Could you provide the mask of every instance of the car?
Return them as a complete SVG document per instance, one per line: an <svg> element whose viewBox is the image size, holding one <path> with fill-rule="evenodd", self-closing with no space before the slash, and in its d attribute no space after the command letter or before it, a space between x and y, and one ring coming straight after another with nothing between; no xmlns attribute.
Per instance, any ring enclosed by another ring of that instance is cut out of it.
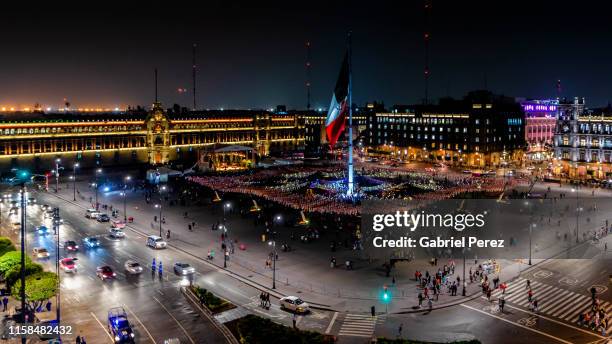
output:
<svg viewBox="0 0 612 344"><path fill-rule="evenodd" d="M96 219L99 213L96 209L91 208L86 210L86 214L85 217L91 219Z"/></svg>
<svg viewBox="0 0 612 344"><path fill-rule="evenodd" d="M47 204L43 204L41 207L42 210L46 210L50 209L50 206Z"/></svg>
<svg viewBox="0 0 612 344"><path fill-rule="evenodd" d="M76 273L77 271L77 267L76 262L77 258L64 258L60 260L59 265L60 263L60 267L64 272L71 273Z"/></svg>
<svg viewBox="0 0 612 344"><path fill-rule="evenodd" d="M19 211L19 208L17 207L11 207L9 211L9 216L12 215L17 215Z"/></svg>
<svg viewBox="0 0 612 344"><path fill-rule="evenodd" d="M101 266L96 268L96 275L103 280L108 279L112 279L116 277L116 273L114 272L110 266Z"/></svg>
<svg viewBox="0 0 612 344"><path fill-rule="evenodd" d="M167 243L160 237L158 236L152 235L148 237L147 238L147 246L157 249L162 249L167 247Z"/></svg>
<svg viewBox="0 0 612 344"><path fill-rule="evenodd" d="M53 218L54 214L54 211L51 209L46 210L43 214L43 215L45 219L49 218Z"/></svg>
<svg viewBox="0 0 612 344"><path fill-rule="evenodd" d="M106 214L105 213L101 213L96 216L96 220L99 222L108 222L110 221L110 217Z"/></svg>
<svg viewBox="0 0 612 344"><path fill-rule="evenodd" d="M113 228L122 229L126 227L126 223L123 221L116 220L112 220L111 223L111 227Z"/></svg>
<svg viewBox="0 0 612 344"><path fill-rule="evenodd" d="M305 313L309 312L309 305L305 302L299 298L295 296L287 296L279 299L281 309L292 311L298 313Z"/></svg>
<svg viewBox="0 0 612 344"><path fill-rule="evenodd" d="M111 228L109 231L109 236L113 238L123 238L125 237L125 233L122 230L114 228Z"/></svg>
<svg viewBox="0 0 612 344"><path fill-rule="evenodd" d="M49 230L47 226L42 225L36 228L36 232L40 235L45 235L49 234Z"/></svg>
<svg viewBox="0 0 612 344"><path fill-rule="evenodd" d="M33 247L33 254L35 258L40 259L49 258L50 255L46 248L39 247L35 247L34 249Z"/></svg>
<svg viewBox="0 0 612 344"><path fill-rule="evenodd" d="M109 331L115 343L134 343L134 339L135 335L130 324L128 320L127 313L122 307L111 308L108 312L108 325Z"/></svg>
<svg viewBox="0 0 612 344"><path fill-rule="evenodd" d="M98 238L94 237L87 237L83 239L83 244L84 242L85 247L90 248L96 248L100 246L100 242L99 242Z"/></svg>
<svg viewBox="0 0 612 344"><path fill-rule="evenodd" d="M138 274L142 273L143 269L141 265L139 263L132 260L127 260L124 265L125 271L130 274Z"/></svg>
<svg viewBox="0 0 612 344"><path fill-rule="evenodd" d="M76 242L72 240L69 240L64 242L64 249L68 251L78 251L79 247L77 243Z"/></svg>
<svg viewBox="0 0 612 344"><path fill-rule="evenodd" d="M175 274L180 275L185 275L194 274L195 272L195 268L186 263L185 263L178 262L174 264L174 270Z"/></svg>
<svg viewBox="0 0 612 344"><path fill-rule="evenodd" d="M37 203L36 199L32 197L29 197L27 201L29 205L33 205Z"/></svg>

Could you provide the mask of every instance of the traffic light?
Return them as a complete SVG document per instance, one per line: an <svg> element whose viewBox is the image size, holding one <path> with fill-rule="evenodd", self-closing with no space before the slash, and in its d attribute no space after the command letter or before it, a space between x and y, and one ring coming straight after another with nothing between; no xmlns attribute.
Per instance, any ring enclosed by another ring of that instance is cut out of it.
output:
<svg viewBox="0 0 612 344"><path fill-rule="evenodd" d="M383 288L382 295L381 293L381 298L383 303L388 303L390 302L392 297L391 294L386 285L384 285Z"/></svg>

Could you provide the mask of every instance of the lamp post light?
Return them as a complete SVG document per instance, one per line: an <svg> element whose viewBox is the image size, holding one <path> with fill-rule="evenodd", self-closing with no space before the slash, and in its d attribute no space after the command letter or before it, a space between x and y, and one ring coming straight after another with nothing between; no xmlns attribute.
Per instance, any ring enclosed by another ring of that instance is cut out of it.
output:
<svg viewBox="0 0 612 344"><path fill-rule="evenodd" d="M73 177L72 175L73 183L73 201L76 201L76 170L79 166L79 164L77 161L73 166Z"/></svg>
<svg viewBox="0 0 612 344"><path fill-rule="evenodd" d="M127 223L126 201L127 195L127 184L131 179L131 175L130 177L129 175L124 178L124 190L121 194L123 197L123 207L124 219L124 223Z"/></svg>
<svg viewBox="0 0 612 344"><path fill-rule="evenodd" d="M275 289L276 287L275 280L276 282L275 275L275 268L277 252L276 251L276 244L275 240L271 240L268 244L273 247L273 258L272 256L273 264L273 274L272 289Z"/></svg>
<svg viewBox="0 0 612 344"><path fill-rule="evenodd" d="M59 171L61 159L59 158L58 157L55 161L55 168L56 184L55 193L58 193L59 187L59 175L60 177Z"/></svg>
<svg viewBox="0 0 612 344"><path fill-rule="evenodd" d="M571 189L571 190L576 196L576 242L578 245L579 241L579 216L580 212L578 196L578 191L574 188Z"/></svg>
<svg viewBox="0 0 612 344"><path fill-rule="evenodd" d="M103 173L101 168L97 168L95 172L95 184L94 182L95 190L95 207L97 211L99 209L98 196L98 191L99 185L98 180L99 174Z"/></svg>
<svg viewBox="0 0 612 344"><path fill-rule="evenodd" d="M529 258L528 265L532 266L532 229L536 227L536 223L533 223L529 225Z"/></svg>
<svg viewBox="0 0 612 344"><path fill-rule="evenodd" d="M226 219L226 214L231 208L231 203L227 202L223 205L223 220L225 223Z"/></svg>

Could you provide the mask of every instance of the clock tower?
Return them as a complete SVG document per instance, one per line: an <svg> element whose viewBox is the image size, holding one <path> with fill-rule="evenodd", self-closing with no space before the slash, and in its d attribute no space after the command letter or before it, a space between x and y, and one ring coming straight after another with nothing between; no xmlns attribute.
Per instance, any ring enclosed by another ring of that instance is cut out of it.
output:
<svg viewBox="0 0 612 344"><path fill-rule="evenodd" d="M155 102L153 105L151 110L145 121L147 133L148 162L152 165L157 165L169 163L170 138L169 125L168 118L162 108L161 103Z"/></svg>

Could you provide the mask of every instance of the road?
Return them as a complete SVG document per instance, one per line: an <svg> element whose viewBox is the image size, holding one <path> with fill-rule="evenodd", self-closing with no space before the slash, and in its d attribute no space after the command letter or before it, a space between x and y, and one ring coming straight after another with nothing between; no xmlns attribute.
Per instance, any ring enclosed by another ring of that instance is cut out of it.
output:
<svg viewBox="0 0 612 344"><path fill-rule="evenodd" d="M126 238L118 240L107 237L109 225L84 218L84 207L59 199L53 193L38 193L38 202L60 207L60 214L65 221L60 230L61 240L76 240L83 248L82 239L87 236L98 236L103 246L93 250L83 250L77 253L79 272L74 275L62 273L62 315L65 322L74 324L87 335L88 343L110 343L105 327L106 310L114 306L124 306L130 315L140 342L162 343L165 338L177 337L184 343L212 343L222 341L213 326L194 313L179 292L179 287L189 282L171 273L170 268L175 261L186 261L196 268L195 282L238 305L237 309L221 315L220 320L224 322L251 312L287 325L291 325L291 315L279 309L275 300L270 310L259 308L259 290L250 283L245 283L223 270L193 255L171 248L164 250L153 250L145 247L145 239L141 232L128 229ZM521 275L516 283L529 279L533 281L536 294L542 291L541 315L536 320L518 298L516 304L508 298L505 313L499 313L495 305L479 298L462 304L428 313L390 314L379 313L375 318L361 312L340 312L317 310L306 316L298 318L298 327L338 335L341 343L364 343L374 335L396 338L399 324L403 324L403 338L446 341L453 339L477 338L486 343L512 343L516 335L528 336L533 343L567 342L576 343L590 343L603 338L588 330L576 327L571 315L577 314L591 285L608 286L606 279L609 272L609 261L597 260L549 260ZM164 277L152 276L149 269L141 276L129 277L123 273L123 263L129 258L149 267L153 258L164 263L165 269ZM28 234L29 248L40 245L47 248L52 252L51 263L55 256L53 238L38 236L30 230ZM95 277L95 268L100 265L110 265L118 273L117 280L103 282ZM28 228L44 223L39 206L28 206ZM598 297L609 305L611 291L602 289ZM574 307L563 307L568 295L575 299ZM559 318L558 310L562 310L568 314ZM60 257L73 256L65 254L60 248Z"/></svg>

